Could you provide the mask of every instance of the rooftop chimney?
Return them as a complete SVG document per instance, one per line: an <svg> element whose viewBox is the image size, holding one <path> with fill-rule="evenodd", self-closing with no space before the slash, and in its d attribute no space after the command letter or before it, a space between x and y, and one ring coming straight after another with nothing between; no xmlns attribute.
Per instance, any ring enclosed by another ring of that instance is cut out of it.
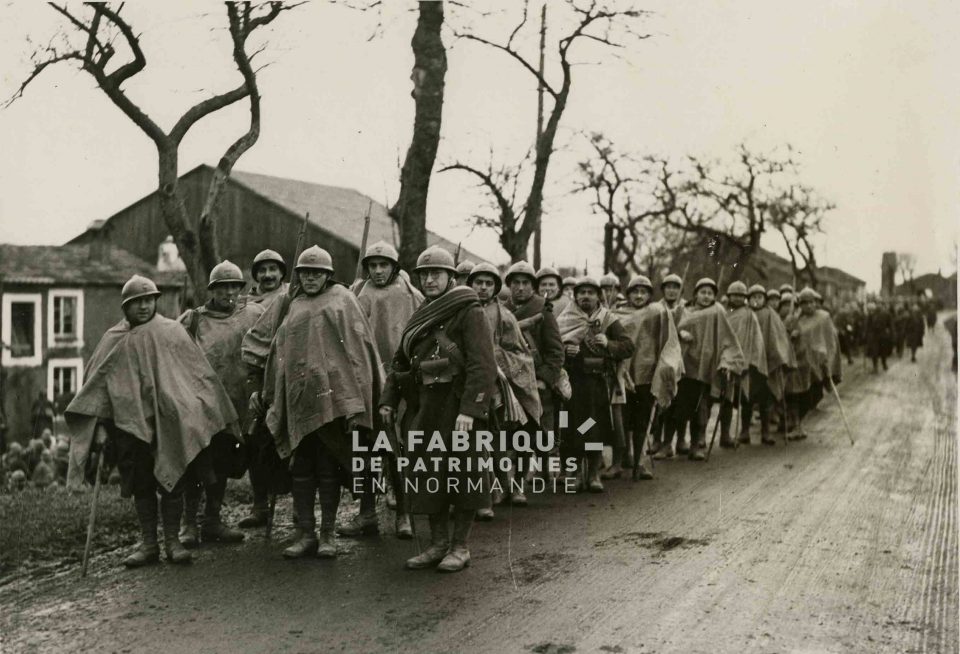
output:
<svg viewBox="0 0 960 654"><path fill-rule="evenodd" d="M93 220L86 231L90 234L88 241L89 245L88 256L91 261L106 262L110 259L110 243L108 234L109 230L104 219Z"/></svg>

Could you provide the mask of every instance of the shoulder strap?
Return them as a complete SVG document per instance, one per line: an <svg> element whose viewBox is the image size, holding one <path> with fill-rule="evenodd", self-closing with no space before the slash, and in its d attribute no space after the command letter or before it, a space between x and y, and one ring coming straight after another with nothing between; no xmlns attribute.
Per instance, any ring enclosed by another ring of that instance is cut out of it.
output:
<svg viewBox="0 0 960 654"><path fill-rule="evenodd" d="M187 330L193 340L196 341L198 336L200 313L197 309L191 309L189 321L187 326Z"/></svg>

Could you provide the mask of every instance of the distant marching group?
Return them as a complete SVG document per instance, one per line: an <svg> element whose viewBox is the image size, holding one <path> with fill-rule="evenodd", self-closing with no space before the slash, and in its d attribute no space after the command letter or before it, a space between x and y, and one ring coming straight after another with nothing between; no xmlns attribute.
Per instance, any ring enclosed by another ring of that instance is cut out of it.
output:
<svg viewBox="0 0 960 654"><path fill-rule="evenodd" d="M803 418L841 378L841 352L850 352L859 329L865 335L868 354L884 361L890 343L874 343L877 334L894 334L896 320L872 306L858 323L834 322L815 290L771 289L734 280L720 302L718 284L707 277L696 282L690 304L681 299L686 281L675 273L662 277L658 302L654 285L645 275L634 276L623 290L616 276L563 278L553 269L516 262L502 275L492 264L457 264L451 252L432 246L420 254L410 279L392 246L382 241L364 250L362 277L349 288L335 281L331 254L316 245L301 252L289 283L286 262L273 250L263 250L251 263L255 288L248 295L241 268L226 260L209 273L209 301L173 320L156 313L157 285L136 275L121 290L124 319L105 333L87 367L86 379L64 414L71 433L68 480L74 485L97 477L97 464L117 467L124 497L133 496L143 539L124 564L136 568L159 561L158 525L162 525L164 553L171 563L191 562L190 548L201 542L240 542L247 528L271 529L276 495L291 493L297 535L283 557L336 557L336 538L378 534L377 491L384 487L372 464L356 472L356 457L382 461L398 538L413 538L412 514L428 515L430 545L406 562L407 569L461 570L470 563L468 539L474 520L491 520L498 504L526 505L530 484L552 458L564 462L558 472L570 489L604 492L603 480L620 477L630 468L634 480L653 478L641 455L663 460L682 453L698 461L709 457L707 426L713 404L719 403L720 448L749 443L754 408L759 415L761 443L772 446L771 421L777 419L784 439L804 439ZM456 451L453 437L500 431L557 434L550 452L502 444L485 453ZM233 529L221 517L227 480L247 473L253 490L252 512ZM336 525L343 487L360 496L359 514ZM386 433L392 445L389 452L369 452L376 435ZM443 451L403 434L439 435ZM595 440L612 447L612 464L604 469ZM470 464L484 456L497 462L493 467ZM906 342L914 350L917 336L907 331ZM734 412L739 412L739 432L732 433ZM586 435L573 427L592 423Z"/></svg>

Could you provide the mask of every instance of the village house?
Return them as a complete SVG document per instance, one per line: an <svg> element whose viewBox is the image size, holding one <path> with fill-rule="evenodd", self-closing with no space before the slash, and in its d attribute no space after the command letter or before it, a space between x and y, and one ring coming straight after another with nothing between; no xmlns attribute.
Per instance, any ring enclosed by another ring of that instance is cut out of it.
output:
<svg viewBox="0 0 960 654"><path fill-rule="evenodd" d="M183 279L182 273L160 273L154 265L106 242L100 225L92 229L90 243L58 246L45 246L0 244L0 399L7 422L9 440L23 442L32 435L31 409L40 394L62 409L76 391L83 378L85 366L103 333L122 318L119 291L132 274L145 275L155 280L163 294L158 304L161 313L175 318L178 313Z"/></svg>

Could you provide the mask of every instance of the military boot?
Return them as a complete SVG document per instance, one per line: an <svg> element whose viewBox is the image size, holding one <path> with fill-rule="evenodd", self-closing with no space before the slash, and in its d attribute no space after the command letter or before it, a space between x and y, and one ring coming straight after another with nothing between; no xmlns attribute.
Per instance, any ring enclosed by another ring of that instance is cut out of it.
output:
<svg viewBox="0 0 960 654"><path fill-rule="evenodd" d="M135 568L159 562L159 548L157 536L158 518L158 502L154 493L148 497L135 499L135 507L141 530L141 542L133 553L124 559L123 564L129 568Z"/></svg>
<svg viewBox="0 0 960 654"><path fill-rule="evenodd" d="M336 528L337 504L324 504L321 507L321 522L319 540L316 556L319 558L336 558L338 553L336 545ZM374 521L377 515L374 512Z"/></svg>
<svg viewBox="0 0 960 654"><path fill-rule="evenodd" d="M176 564L186 564L192 561L192 554L184 548L178 537L178 528L180 524L184 506L183 496L179 494L170 494L162 493L160 500L160 509L162 517L164 536L164 550L168 562Z"/></svg>
<svg viewBox="0 0 960 654"><path fill-rule="evenodd" d="M201 537L204 542L238 543L244 540L245 534L224 524L221 517L221 513L226 487L226 478L219 479L206 489L205 513L201 528Z"/></svg>
<svg viewBox="0 0 960 654"><path fill-rule="evenodd" d="M396 538L404 540L411 540L413 537L413 532L410 514L398 512L395 519L395 524Z"/></svg>
<svg viewBox="0 0 960 654"><path fill-rule="evenodd" d="M283 557L290 559L301 558L315 554L318 548L314 510L316 493L316 487L313 478L293 478L291 491L299 533L297 541L283 551Z"/></svg>
<svg viewBox="0 0 960 654"><path fill-rule="evenodd" d="M459 572L470 565L470 553L467 547L467 543L475 512L471 509L467 510L461 509L455 512L452 544L451 548L436 568L441 572Z"/></svg>
<svg viewBox="0 0 960 654"><path fill-rule="evenodd" d="M719 443L720 447L727 449L736 447L737 443L731 436L731 427L733 408L731 404L724 402L721 406L718 417L720 424L720 439Z"/></svg>
<svg viewBox="0 0 960 654"><path fill-rule="evenodd" d="M238 522L238 527L245 529L264 527L268 524L269 510L269 472L264 470L264 465L258 461L251 461L249 468L249 478L253 496L253 505L250 513Z"/></svg>
<svg viewBox="0 0 960 654"><path fill-rule="evenodd" d="M588 491L592 493L599 493L604 492L604 487L600 478L600 468L601 460L598 454L588 457L587 486Z"/></svg>
<svg viewBox="0 0 960 654"><path fill-rule="evenodd" d="M197 525L201 494L199 486L190 486L183 494L183 516L179 534L179 539L182 545L189 548L196 547L199 543L199 533Z"/></svg>
<svg viewBox="0 0 960 654"><path fill-rule="evenodd" d="M515 506L527 506L528 500L524 492L524 477L520 476L519 481L517 481L516 467L518 459L514 458L510 469L507 473L510 495L511 504Z"/></svg>
<svg viewBox="0 0 960 654"><path fill-rule="evenodd" d="M761 410L760 415L761 437L761 442L765 445L774 445L777 443L770 433L770 419L769 412Z"/></svg>
<svg viewBox="0 0 960 654"><path fill-rule="evenodd" d="M478 521L489 522L494 520L495 516L494 509L487 507L476 510L475 519Z"/></svg>
<svg viewBox="0 0 960 654"><path fill-rule="evenodd" d="M431 539L429 547L417 556L411 558L406 561L406 568L414 570L433 567L439 563L445 558L449 545L447 510L438 513L428 515Z"/></svg>
<svg viewBox="0 0 960 654"><path fill-rule="evenodd" d="M336 528L336 533L341 536L352 538L368 535L375 535L379 534L378 518L376 510L376 497L372 492L368 491L362 494L360 500L360 508L359 512L351 521Z"/></svg>

